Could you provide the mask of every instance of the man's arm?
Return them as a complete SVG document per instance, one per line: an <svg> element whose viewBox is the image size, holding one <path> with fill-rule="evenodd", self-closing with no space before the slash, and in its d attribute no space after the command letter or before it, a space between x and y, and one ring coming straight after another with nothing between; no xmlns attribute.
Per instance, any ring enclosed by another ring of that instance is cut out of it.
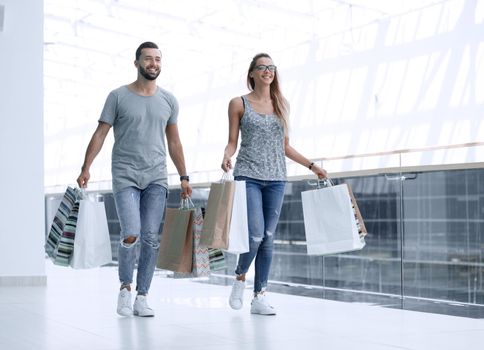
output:
<svg viewBox="0 0 484 350"><path fill-rule="evenodd" d="M168 124L166 128L166 135L169 154L180 176L187 176L187 174L184 157L183 148L180 140L179 135L177 124ZM191 196L192 190L188 180L181 180L182 197L185 198Z"/></svg>
<svg viewBox="0 0 484 350"><path fill-rule="evenodd" d="M84 188L86 187L90 177L90 173L89 170L95 158L100 151L103 145L105 139L112 125L104 122L99 122L99 123L88 145L85 156L84 162L81 168L81 173L77 180L79 187Z"/></svg>

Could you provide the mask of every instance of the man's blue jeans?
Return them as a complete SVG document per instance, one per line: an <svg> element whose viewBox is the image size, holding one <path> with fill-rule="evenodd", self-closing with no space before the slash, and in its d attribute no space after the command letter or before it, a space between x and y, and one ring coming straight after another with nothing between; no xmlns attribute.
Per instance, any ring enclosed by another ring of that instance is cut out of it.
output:
<svg viewBox="0 0 484 350"><path fill-rule="evenodd" d="M160 238L160 230L166 204L167 190L162 186L156 184L152 184L142 190L135 187L128 187L114 194L117 213L121 228L121 236L118 254L118 273L121 284L131 284L133 279L133 275L136 259L136 247L138 242L140 242L140 251L137 272L137 285L136 289L139 294L147 294L149 289L154 272L158 254ZM125 243L124 240L129 236L137 237L135 243Z"/></svg>
<svg viewBox="0 0 484 350"><path fill-rule="evenodd" d="M274 235L279 218L284 196L285 185L286 181L264 181L241 176L237 176L235 180L246 180L247 208L249 235L249 252L240 254L235 273L238 275L245 274L248 270L255 257L254 294L265 290L267 283L272 260Z"/></svg>

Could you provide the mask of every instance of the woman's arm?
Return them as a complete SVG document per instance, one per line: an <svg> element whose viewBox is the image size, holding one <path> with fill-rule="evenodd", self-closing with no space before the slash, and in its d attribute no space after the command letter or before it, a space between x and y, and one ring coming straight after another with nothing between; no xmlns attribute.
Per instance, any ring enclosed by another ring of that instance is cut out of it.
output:
<svg viewBox="0 0 484 350"><path fill-rule="evenodd" d="M309 169L316 175L321 179L323 178L327 178L327 171L312 162L301 154L290 145L288 136L285 139L285 154L287 157L295 162L300 164Z"/></svg>
<svg viewBox="0 0 484 350"><path fill-rule="evenodd" d="M244 107L243 102L241 97L234 97L229 103L228 111L229 123L229 131L228 142L225 148L224 153L223 159L221 167L226 172L233 168L232 167L231 158L236 151L238 142L239 131L240 127L240 120L244 113Z"/></svg>

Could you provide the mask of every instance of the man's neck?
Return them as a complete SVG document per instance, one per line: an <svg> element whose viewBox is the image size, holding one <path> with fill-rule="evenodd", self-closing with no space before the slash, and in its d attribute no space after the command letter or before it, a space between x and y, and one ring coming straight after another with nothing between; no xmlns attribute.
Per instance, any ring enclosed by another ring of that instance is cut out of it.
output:
<svg viewBox="0 0 484 350"><path fill-rule="evenodd" d="M151 96L155 94L157 89L156 80L137 79L137 80L132 83L129 85L130 89L140 95L145 96Z"/></svg>

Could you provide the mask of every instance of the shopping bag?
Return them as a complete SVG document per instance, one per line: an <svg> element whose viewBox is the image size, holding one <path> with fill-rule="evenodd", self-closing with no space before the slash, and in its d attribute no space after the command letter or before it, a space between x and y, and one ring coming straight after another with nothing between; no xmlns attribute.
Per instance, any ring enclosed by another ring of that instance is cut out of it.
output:
<svg viewBox="0 0 484 350"><path fill-rule="evenodd" d="M159 253L156 266L159 268L176 272L188 273L192 272L193 262L192 264L193 244L193 234L192 230L194 209L181 208L167 208L165 218L161 239Z"/></svg>
<svg viewBox="0 0 484 350"><path fill-rule="evenodd" d="M223 253L222 250L215 248L210 248L208 249L209 257L209 263L210 269L211 271L215 271L222 270L226 268L225 258Z"/></svg>
<svg viewBox="0 0 484 350"><path fill-rule="evenodd" d="M347 184L343 184L301 192L304 222L307 245L307 251L309 255L321 255L334 254L362 249L365 245L364 236L360 235L355 216L354 208L350 194L350 190Z"/></svg>
<svg viewBox="0 0 484 350"><path fill-rule="evenodd" d="M77 228L74 241L74 249L70 264L73 269L87 269L101 266L112 262L112 250L104 202L102 201L97 201L93 195L86 195L79 201L79 211L77 221Z"/></svg>
<svg viewBox="0 0 484 350"><path fill-rule="evenodd" d="M210 275L209 255L207 247L200 245L200 240L203 224L203 217L202 208L196 208L193 215L194 216L193 223L193 237L192 270L190 273L186 273L174 272L174 278L206 277Z"/></svg>
<svg viewBox="0 0 484 350"><path fill-rule="evenodd" d="M73 254L76 231L77 224L78 220L79 202L76 200L65 223L64 228L57 247L55 252L55 256L53 259L54 264L62 266L69 266Z"/></svg>
<svg viewBox="0 0 484 350"><path fill-rule="evenodd" d="M50 230L46 239L45 251L55 264L64 266L68 265L72 253L77 220L78 205L79 205L80 190L72 187L67 187L57 211L53 219Z"/></svg>
<svg viewBox="0 0 484 350"><path fill-rule="evenodd" d="M209 260L209 267L211 272L214 271L221 270L226 268L225 259L223 252L220 249L216 248L208 248ZM201 207L202 211L203 218L205 218L205 214L206 212L205 208Z"/></svg>
<svg viewBox="0 0 484 350"><path fill-rule="evenodd" d="M347 183L349 194L351 199L353 211L357 224L358 232L360 236L361 237L362 237L366 236L367 232L367 230L356 200L350 185L348 184Z"/></svg>
<svg viewBox="0 0 484 350"><path fill-rule="evenodd" d="M211 248L227 249L229 244L228 235L229 230L235 189L235 185L234 181L224 181L220 182L214 183L211 184L209 196L206 209L201 239L200 244L204 245Z"/></svg>
<svg viewBox="0 0 484 350"><path fill-rule="evenodd" d="M229 230L227 231L228 239L228 247L225 251L238 254L248 252L249 250L249 238L247 214L246 181L235 181L235 186Z"/></svg>

